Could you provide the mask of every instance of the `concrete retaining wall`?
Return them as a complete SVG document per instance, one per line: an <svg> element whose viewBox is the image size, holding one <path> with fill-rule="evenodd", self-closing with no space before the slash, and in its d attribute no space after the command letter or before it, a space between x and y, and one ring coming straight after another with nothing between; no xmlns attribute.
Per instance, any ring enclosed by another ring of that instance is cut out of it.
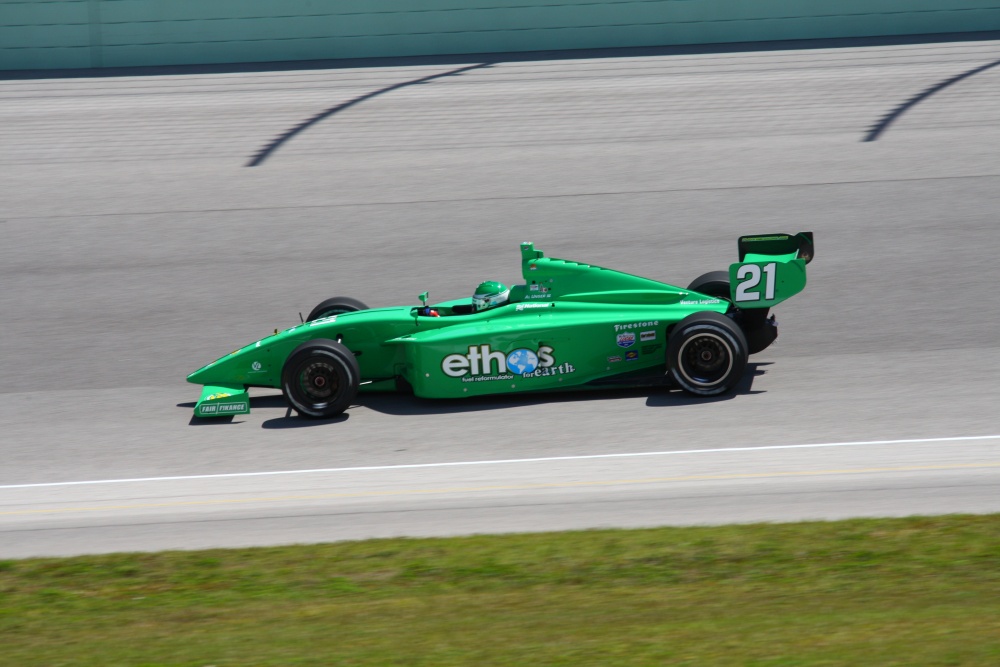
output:
<svg viewBox="0 0 1000 667"><path fill-rule="evenodd" d="M199 0L0 0L0 69L71 68L276 61L667 45L1000 30L1000 0Z"/></svg>

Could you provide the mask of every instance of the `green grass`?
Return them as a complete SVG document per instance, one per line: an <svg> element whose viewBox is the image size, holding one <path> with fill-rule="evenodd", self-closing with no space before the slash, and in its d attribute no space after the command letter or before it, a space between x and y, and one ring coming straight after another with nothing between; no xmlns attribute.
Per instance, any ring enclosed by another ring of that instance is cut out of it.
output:
<svg viewBox="0 0 1000 667"><path fill-rule="evenodd" d="M187 666L300 665L700 665L766 666L825 665L1000 665L1000 515L618 531L618 530L444 539L380 540L312 546L0 561L0 665L183 665Z"/></svg>

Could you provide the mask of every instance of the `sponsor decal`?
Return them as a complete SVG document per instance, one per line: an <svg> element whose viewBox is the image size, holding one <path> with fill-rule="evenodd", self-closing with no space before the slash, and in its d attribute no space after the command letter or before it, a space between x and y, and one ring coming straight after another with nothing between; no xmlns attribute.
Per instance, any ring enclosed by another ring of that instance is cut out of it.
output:
<svg viewBox="0 0 1000 667"><path fill-rule="evenodd" d="M681 300L680 303L682 305L716 305L722 303L721 299L714 299L687 300Z"/></svg>
<svg viewBox="0 0 1000 667"><path fill-rule="evenodd" d="M524 348L519 348L508 354L506 358L506 363L508 370L520 375L532 372L539 367L540 361L538 354L534 351Z"/></svg>
<svg viewBox="0 0 1000 667"><path fill-rule="evenodd" d="M537 270L537 265L534 263L533 263L529 265L529 270L533 271Z"/></svg>
<svg viewBox="0 0 1000 667"><path fill-rule="evenodd" d="M450 354L443 359L441 367L443 372L450 377L505 375L511 373L522 375L539 367L552 366L555 362L553 355L554 349L549 346L540 346L537 351L520 348L506 354L500 351L493 351L489 344L469 346L467 354Z"/></svg>
<svg viewBox="0 0 1000 667"><path fill-rule="evenodd" d="M471 382L512 380L515 376L511 374L500 374L502 375L482 376L473 376L463 377L461 382Z"/></svg>
<svg viewBox="0 0 1000 667"><path fill-rule="evenodd" d="M640 332L640 341L645 342L652 341L656 339L656 330L650 331L644 331Z"/></svg>
<svg viewBox="0 0 1000 667"><path fill-rule="evenodd" d="M211 401L232 396L228 393L218 393L210 395L206 398L207 401Z"/></svg>
<svg viewBox="0 0 1000 667"><path fill-rule="evenodd" d="M651 327L659 325L659 320L649 321L626 324L618 324L614 325L614 331L624 331L634 329L647 329Z"/></svg>
<svg viewBox="0 0 1000 667"><path fill-rule="evenodd" d="M207 405L202 405L200 409L201 414L218 414L237 413L246 410L246 404L241 402L235 403L219 403Z"/></svg>
<svg viewBox="0 0 1000 667"><path fill-rule="evenodd" d="M608 364L609 363L614 363L621 362L623 357L615 355L617 356L611 356L607 357Z"/></svg>
<svg viewBox="0 0 1000 667"><path fill-rule="evenodd" d="M574 373L576 369L571 363L564 363L557 366L547 367L541 367L529 373L526 373L522 376L526 378L533 377L543 377Z"/></svg>
<svg viewBox="0 0 1000 667"><path fill-rule="evenodd" d="M531 292L532 291L539 291L540 289L540 285L536 284L531 284L529 288Z"/></svg>
<svg viewBox="0 0 1000 667"><path fill-rule="evenodd" d="M659 350L662 346L662 344L653 344L651 345L646 345L642 346L641 350L642 354L651 354Z"/></svg>
<svg viewBox="0 0 1000 667"><path fill-rule="evenodd" d="M259 372L263 372L263 368L261 363L258 361L254 361L251 365L251 372L257 373Z"/></svg>
<svg viewBox="0 0 1000 667"><path fill-rule="evenodd" d="M629 332L624 333L619 333L616 338L616 344L620 347L624 348L628 348L632 346L636 343L636 334Z"/></svg>
<svg viewBox="0 0 1000 667"><path fill-rule="evenodd" d="M625 361L633 361L639 359L639 352L634 350L626 352L625 357Z"/></svg>
<svg viewBox="0 0 1000 667"><path fill-rule="evenodd" d="M548 308L550 304L544 303L528 303L526 304L519 304L515 307L517 311L521 311L525 309Z"/></svg>
<svg viewBox="0 0 1000 667"><path fill-rule="evenodd" d="M335 322L337 318L337 315L334 315L326 317L317 319L312 321L308 323L310 327Z"/></svg>
<svg viewBox="0 0 1000 667"><path fill-rule="evenodd" d="M442 360L441 367L445 375L454 378L461 378L463 382L509 380L519 376L523 378L530 378L572 373L576 370L572 364L566 363L556 365L553 347L544 345L535 350L524 348L518 348L506 354L501 351L494 351L489 344L469 346L466 354L457 353L448 355Z"/></svg>
<svg viewBox="0 0 1000 667"><path fill-rule="evenodd" d="M534 299L534 300L551 298L553 294L549 293L541 293L537 294L532 294L526 295L525 299L528 300Z"/></svg>

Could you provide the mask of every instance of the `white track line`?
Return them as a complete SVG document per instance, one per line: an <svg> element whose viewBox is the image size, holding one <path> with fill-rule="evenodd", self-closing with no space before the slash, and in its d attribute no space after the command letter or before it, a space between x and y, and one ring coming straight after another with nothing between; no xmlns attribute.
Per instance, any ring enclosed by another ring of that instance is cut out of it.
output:
<svg viewBox="0 0 1000 667"><path fill-rule="evenodd" d="M691 455L714 453L820 448L885 445L915 444L944 442L1000 440L1000 435L973 436L847 442L790 445L779 445L626 453L564 456L515 459L468 461L331 468L295 470L155 477L0 485L0 490L9 489L148 482L175 481L308 474L395 470L532 463L543 462L660 456Z"/></svg>

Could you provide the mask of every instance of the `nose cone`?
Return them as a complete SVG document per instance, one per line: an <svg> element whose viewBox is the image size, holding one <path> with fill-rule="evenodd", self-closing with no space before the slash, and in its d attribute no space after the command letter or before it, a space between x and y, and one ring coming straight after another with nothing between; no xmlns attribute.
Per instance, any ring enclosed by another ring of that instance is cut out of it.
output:
<svg viewBox="0 0 1000 667"><path fill-rule="evenodd" d="M282 338L279 334L246 346L220 358L188 375L187 381L195 384L208 385L242 386L246 385L263 386L276 386L277 376L280 372L282 355L287 353L285 348L295 344L293 339Z"/></svg>
<svg viewBox="0 0 1000 667"><path fill-rule="evenodd" d="M198 384L205 384L204 379L206 376L205 372L208 367L207 366L193 372L187 376L186 380L191 383Z"/></svg>
<svg viewBox="0 0 1000 667"><path fill-rule="evenodd" d="M211 376L218 376L219 366L231 355L227 355L227 357L223 357L206 365L199 369L189 374L186 379L189 382L202 385L212 383Z"/></svg>
<svg viewBox="0 0 1000 667"><path fill-rule="evenodd" d="M240 354L242 350L238 350L218 359L193 372L187 376L187 381L195 384L208 385L222 382L223 383L235 380L234 373L234 361Z"/></svg>

